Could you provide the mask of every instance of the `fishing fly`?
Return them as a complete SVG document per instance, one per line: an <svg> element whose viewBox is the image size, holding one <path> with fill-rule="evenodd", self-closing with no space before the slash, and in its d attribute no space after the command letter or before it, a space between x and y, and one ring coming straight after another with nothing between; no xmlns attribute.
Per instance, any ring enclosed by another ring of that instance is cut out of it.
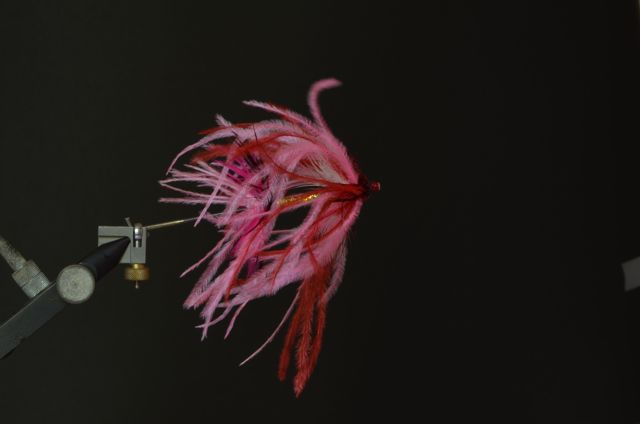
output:
<svg viewBox="0 0 640 424"><path fill-rule="evenodd" d="M279 362L279 378L284 381L293 355L296 367L293 385L296 396L302 392L318 360L325 326L327 305L343 279L347 253L347 237L368 195L380 190L380 182L369 182L349 156L345 147L332 133L321 113L317 98L322 91L339 86L340 82L334 79L324 79L313 84L307 97L312 119L277 105L252 100L243 103L273 113L277 118L253 123L233 124L220 116L216 118L217 126L202 132L200 140L179 152L169 167L167 178L159 183L176 193L176 197L160 199L165 202L195 205L201 209L195 225L205 222L215 225L223 236L208 253L185 271L183 276L201 267L203 271L185 302L185 308L201 308L203 339L211 326L229 318L225 338L230 333L239 314L251 300L273 295L287 285L297 284L297 291L287 311L272 335L245 362L265 348L285 325L289 324ZM280 218L295 213L305 216L296 224L281 229Z"/></svg>

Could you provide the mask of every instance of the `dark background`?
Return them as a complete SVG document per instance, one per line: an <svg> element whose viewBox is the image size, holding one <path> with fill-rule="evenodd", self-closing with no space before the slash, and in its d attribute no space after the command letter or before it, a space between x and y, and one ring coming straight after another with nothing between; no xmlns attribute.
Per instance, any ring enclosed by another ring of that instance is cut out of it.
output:
<svg viewBox="0 0 640 424"><path fill-rule="evenodd" d="M148 2L1 2L0 8L0 143L1 233L53 279L62 267L80 258L96 244L96 225L120 225L126 215L147 224L195 214L192 208L156 203L165 194L157 184L170 160L220 113L234 122L267 117L240 104L245 99L269 100L305 113L305 93L312 81L333 75L346 85L321 97L326 119L369 177L382 181L382 192L370 199L353 231L345 282L330 307L324 348L317 368L300 400L275 375L282 337L244 368L236 365L269 335L291 299L291 290L247 307L227 342L221 326L200 343L197 313L180 307L196 278L177 275L209 249L218 236L213 228L175 228L152 235L149 256L154 279L136 292L116 271L103 281L91 302L68 308L0 364L0 421L10 423L63 422L197 422L208 421L349 422L380 417L402 422L618 423L640 421L640 294L624 294L620 262L640 255L638 112L638 10L636 2L508 2L498 5L472 1L374 4L367 2ZM0 286L0 318L6 319L26 301L4 267L6 283Z"/></svg>

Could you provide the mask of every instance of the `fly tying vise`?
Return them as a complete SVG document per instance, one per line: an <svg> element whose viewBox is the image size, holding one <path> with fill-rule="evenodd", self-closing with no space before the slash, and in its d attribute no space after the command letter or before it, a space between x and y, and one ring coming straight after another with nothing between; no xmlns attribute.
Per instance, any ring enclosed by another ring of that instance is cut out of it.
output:
<svg viewBox="0 0 640 424"><path fill-rule="evenodd" d="M120 263L127 265L124 275L125 279L134 282L137 288L140 281L147 281L150 277L149 269L146 265L147 239L150 231L173 226L193 221L195 218L177 220L146 226L139 224L132 225L127 217L127 226L98 226L98 247L76 263L66 267L60 272L55 280L51 281L40 269L34 261L25 259L22 254L0 235L0 255L13 271L12 278L29 299L28 303L9 319L0 325L0 360L14 351L22 341L31 335L55 316L67 305L84 303L93 295L97 281L101 279Z"/></svg>

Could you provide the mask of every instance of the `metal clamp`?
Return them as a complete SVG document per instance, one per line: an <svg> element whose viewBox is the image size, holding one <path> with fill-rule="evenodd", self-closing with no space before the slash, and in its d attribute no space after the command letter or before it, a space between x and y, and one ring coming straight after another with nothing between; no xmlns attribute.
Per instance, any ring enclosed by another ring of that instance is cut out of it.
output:
<svg viewBox="0 0 640 424"><path fill-rule="evenodd" d="M128 237L131 242L119 263L126 264L146 264L147 236L147 229L142 224L138 223L134 225L130 224L129 218L126 218L128 226L98 226L98 246L108 243L123 237Z"/></svg>
<svg viewBox="0 0 640 424"><path fill-rule="evenodd" d="M129 218L125 218L128 226L98 226L98 246L105 244L122 237L128 237L131 242L121 259L120 263L129 265L124 269L124 276L125 280L134 282L137 289L140 282L148 281L150 278L150 269L146 266L147 250L147 242L149 231L168 227L194 221L197 218L182 219L146 226L139 223L132 225Z"/></svg>

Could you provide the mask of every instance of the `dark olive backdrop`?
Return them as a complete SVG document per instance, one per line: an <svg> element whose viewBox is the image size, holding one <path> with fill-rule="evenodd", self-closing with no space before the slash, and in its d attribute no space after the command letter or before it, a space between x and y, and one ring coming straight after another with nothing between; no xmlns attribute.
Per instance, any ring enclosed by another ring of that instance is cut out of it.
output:
<svg viewBox="0 0 640 424"><path fill-rule="evenodd" d="M4 2L0 5L0 232L51 277L95 246L97 225L121 224L125 215L147 224L194 214L191 208L156 204L163 193L157 183L175 153L212 125L215 112L237 122L266 117L239 104L244 99L270 100L304 112L306 91L314 80L332 75L346 85L321 97L327 120L369 177L382 181L382 191L368 201L350 239L350 253L344 284L329 309L328 327L320 362L303 396L295 400L289 382L281 384L275 374L282 337L244 368L236 365L268 336L291 299L291 290L247 307L227 342L220 327L200 343L197 313L180 308L196 276L178 279L179 273L209 249L218 236L213 228L174 228L151 236L149 257L154 280L137 291L122 280L119 269L103 281L91 302L67 309L0 364L0 421L8 423L221 422L352 422L381 417L397 422L615 423L637 420L639 374L637 370L640 298L624 295L619 261L640 255L640 226L637 222L638 149L625 143L637 139L637 7L635 1L568 4L561 2L424 2L419 8L400 2L161 2L104 1ZM1 265L0 318L8 318L25 300Z"/></svg>

